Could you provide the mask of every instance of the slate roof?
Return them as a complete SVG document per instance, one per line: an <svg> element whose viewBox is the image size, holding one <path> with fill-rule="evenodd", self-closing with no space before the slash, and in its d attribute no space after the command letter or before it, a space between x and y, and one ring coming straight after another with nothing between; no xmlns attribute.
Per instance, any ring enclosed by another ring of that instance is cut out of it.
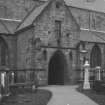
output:
<svg viewBox="0 0 105 105"><path fill-rule="evenodd" d="M79 8L86 9L94 11L101 12L105 13L105 0L89 0L94 2L87 2L87 0L65 0L66 4L69 6L71 6Z"/></svg>
<svg viewBox="0 0 105 105"><path fill-rule="evenodd" d="M5 19L3 20L4 19L0 19L0 33L5 34L14 34L15 30L16 32L16 27L18 26L20 22L16 21L9 21Z"/></svg>
<svg viewBox="0 0 105 105"><path fill-rule="evenodd" d="M33 8L33 9L24 19L22 23L17 27L17 31L26 27L32 24L35 19L39 16L44 9L50 2L52 0L48 1L41 5L36 8L37 7Z"/></svg>
<svg viewBox="0 0 105 105"><path fill-rule="evenodd" d="M10 34L8 33L10 33L6 26L1 22L3 21L0 21L0 33Z"/></svg>
<svg viewBox="0 0 105 105"><path fill-rule="evenodd" d="M105 33L95 31L87 30L81 30L80 35L80 41L94 42L101 43L105 43Z"/></svg>
<svg viewBox="0 0 105 105"><path fill-rule="evenodd" d="M14 34L15 30L16 32L16 27L18 26L20 22L16 22L12 21L11 22L9 21L3 21L3 22L7 28L10 34Z"/></svg>
<svg viewBox="0 0 105 105"><path fill-rule="evenodd" d="M101 12L105 13L105 0L64 0L66 4L66 5L75 7L85 9L91 10L99 12ZM41 0L44 1L49 1L47 0ZM91 1L92 2L87 2L87 1Z"/></svg>

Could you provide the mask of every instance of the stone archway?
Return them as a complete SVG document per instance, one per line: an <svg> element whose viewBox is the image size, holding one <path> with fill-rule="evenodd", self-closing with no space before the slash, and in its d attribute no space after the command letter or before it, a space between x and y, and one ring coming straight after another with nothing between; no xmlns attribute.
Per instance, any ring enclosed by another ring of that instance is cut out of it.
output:
<svg viewBox="0 0 105 105"><path fill-rule="evenodd" d="M67 68L65 67L67 67L65 58L64 54L60 51L56 51L52 57L49 63L48 78L48 84L51 85L63 85L65 80L64 76L65 78L65 72Z"/></svg>

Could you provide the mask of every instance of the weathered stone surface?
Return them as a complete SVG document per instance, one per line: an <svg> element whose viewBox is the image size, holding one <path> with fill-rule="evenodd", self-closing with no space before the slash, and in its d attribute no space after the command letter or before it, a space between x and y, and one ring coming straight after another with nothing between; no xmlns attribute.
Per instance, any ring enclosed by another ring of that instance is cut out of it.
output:
<svg viewBox="0 0 105 105"><path fill-rule="evenodd" d="M31 59L33 59L32 56L32 44L31 43L33 35L33 29L29 29L25 31L24 31L18 36L17 45L17 59L18 63L17 61L18 68L24 69L27 68L31 68Z"/></svg>
<svg viewBox="0 0 105 105"><path fill-rule="evenodd" d="M46 46L52 46L59 47L57 41L57 37L55 31L55 21L57 20L61 21L61 41L60 46L63 47L70 47L75 48L77 43L79 42L79 29L78 25L77 25L75 20L72 16L71 12L70 12L62 1L59 2L61 3L59 8L56 8L56 1L53 2L47 6L45 10L40 14L33 24L34 24L34 29L30 28L32 29L25 30L23 33L22 31L18 37L18 58L18 67L27 68L27 67L42 68L46 70L44 71L39 71L39 73L37 73L38 79L40 85L43 84L47 84L48 79L47 79L48 74L48 70L49 62L51 58L51 57L57 50L58 49L48 48L47 49L48 56L46 62L43 57L43 52L44 48L38 49L35 46L36 43L29 43L31 38L33 42L34 41L38 38L40 38L41 44L41 45ZM65 80L71 81L70 80L71 78L75 79L72 77L70 77L74 72L72 71L76 69L75 59L76 61L76 54L74 50L73 57L72 67L71 69L68 65L67 69L69 69L66 72L65 77L67 77L69 78ZM63 52L66 59L69 64L69 59L67 59L69 56L69 52L67 55L66 53L67 51L63 49L60 50ZM27 64L26 62L26 58L30 55L31 64ZM28 54L27 51L27 47L30 46L33 48L28 48ZM71 72L72 74L68 73Z"/></svg>
<svg viewBox="0 0 105 105"><path fill-rule="evenodd" d="M61 21L62 25L61 26L61 31L60 46L65 48L67 47L76 48L76 46L80 40L79 37L79 26L83 28L88 28L100 30L105 30L105 18L104 20L105 14L100 13L88 10L78 9L79 8L69 7L69 11L67 6L65 6L64 2L60 1L60 7L56 9L56 3L55 1L49 5L33 23L34 26L30 28L20 31L17 36L6 36L2 35L3 37L6 41L8 45L9 51L9 66L16 67L16 66L20 69L37 68L37 69L41 68L46 70L42 71L37 72L38 79L38 84L42 85L43 84L47 84L48 80L48 71L49 63L51 59L54 54L58 49L56 48L44 48L39 46L45 46L50 47L52 46L59 47L55 30L55 20L57 20ZM0 7L2 12L0 12L2 17L11 18L16 18L23 19L26 15L33 7L36 4L36 8L41 2L30 0L11 0L7 1L5 0L1 0L0 3L4 5L4 1L5 1L7 6L5 9L5 6ZM73 80L78 79L78 75L77 71L75 71L77 68L80 69L80 58L77 58L77 55L76 50L68 49L60 49L61 51L64 55L66 59L68 65L67 70L65 74L65 76L68 82L75 81ZM98 43L99 48L100 47L102 55L102 68L105 68L105 45L102 43ZM85 45L86 49L88 52L86 56L90 61L90 58L91 53L93 46L96 44L86 42ZM45 61L43 51L46 50L47 52L47 58ZM98 33L94 33L94 35L104 36L103 35L105 34ZM27 74L27 80L29 79L30 73L29 71ZM72 52L72 59L71 61L69 53ZM37 42L36 39L40 39L40 43ZM21 76L25 74L20 73L20 77Z"/></svg>

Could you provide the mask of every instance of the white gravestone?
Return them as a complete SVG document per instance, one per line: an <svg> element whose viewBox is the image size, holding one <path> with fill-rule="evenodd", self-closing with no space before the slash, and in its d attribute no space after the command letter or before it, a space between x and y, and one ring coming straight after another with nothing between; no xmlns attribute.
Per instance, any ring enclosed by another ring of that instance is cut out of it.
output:
<svg viewBox="0 0 105 105"><path fill-rule="evenodd" d="M4 89L5 85L5 80L6 72L5 72L1 74L1 84L3 87Z"/></svg>
<svg viewBox="0 0 105 105"><path fill-rule="evenodd" d="M96 80L99 80L100 82L101 78L101 68L102 67L98 66L96 68L97 71L96 76Z"/></svg>
<svg viewBox="0 0 105 105"><path fill-rule="evenodd" d="M84 68L84 76L83 89L85 90L90 89L89 76L89 69L90 65L89 65L88 61L85 61Z"/></svg>

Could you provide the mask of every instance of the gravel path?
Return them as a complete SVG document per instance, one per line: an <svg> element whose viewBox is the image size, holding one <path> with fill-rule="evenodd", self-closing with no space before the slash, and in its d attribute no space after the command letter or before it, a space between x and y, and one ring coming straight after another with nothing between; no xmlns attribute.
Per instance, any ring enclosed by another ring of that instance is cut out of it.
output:
<svg viewBox="0 0 105 105"><path fill-rule="evenodd" d="M48 104L49 105L99 105L93 101L86 96L76 91L76 88L79 86L49 86L47 87L43 87L43 89L46 89L51 91L52 93L52 97Z"/></svg>

